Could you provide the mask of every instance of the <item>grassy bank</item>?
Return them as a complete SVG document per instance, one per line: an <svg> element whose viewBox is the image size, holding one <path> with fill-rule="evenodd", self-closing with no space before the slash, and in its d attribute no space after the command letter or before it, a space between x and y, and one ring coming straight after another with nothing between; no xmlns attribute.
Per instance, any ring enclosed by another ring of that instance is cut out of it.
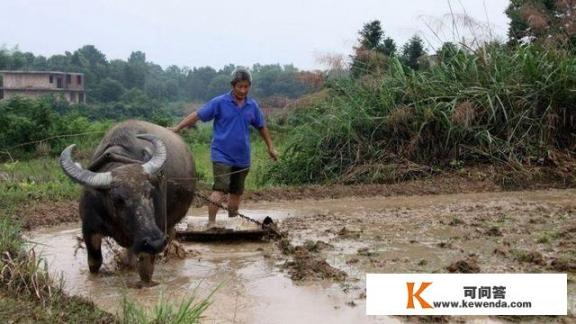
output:
<svg viewBox="0 0 576 324"><path fill-rule="evenodd" d="M491 46L472 52L458 51L439 58L437 64L423 71L414 71L404 66L395 58L391 58L383 75L368 75L360 79L341 79L330 82L325 99L298 110L287 120L293 127L281 162L267 169L266 178L273 182L290 184L335 182L348 183L374 183L401 180L442 169L481 164L496 164L518 170L533 166L559 166L564 158L570 158L576 146L575 135L576 119L576 55L560 50L547 50L535 47L521 47L514 50L498 46Z"/></svg>

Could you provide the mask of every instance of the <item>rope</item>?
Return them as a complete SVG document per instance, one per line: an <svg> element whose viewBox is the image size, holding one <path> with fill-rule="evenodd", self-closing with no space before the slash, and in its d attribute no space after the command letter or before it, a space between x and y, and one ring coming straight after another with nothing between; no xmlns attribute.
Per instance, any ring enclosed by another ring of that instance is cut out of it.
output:
<svg viewBox="0 0 576 324"><path fill-rule="evenodd" d="M90 131L92 132L87 132L71 134L56 135L39 140L21 143L7 148L3 148L3 150L9 150L20 147L35 144L44 142L60 138L79 136L93 134L99 134L106 133L103 131Z"/></svg>

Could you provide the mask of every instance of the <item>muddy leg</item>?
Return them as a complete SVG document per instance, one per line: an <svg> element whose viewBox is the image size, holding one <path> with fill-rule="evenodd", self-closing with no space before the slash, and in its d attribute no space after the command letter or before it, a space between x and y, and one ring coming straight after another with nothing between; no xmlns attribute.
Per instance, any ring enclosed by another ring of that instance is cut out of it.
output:
<svg viewBox="0 0 576 324"><path fill-rule="evenodd" d="M228 211L229 217L236 217L238 213L239 208L242 196L243 195L235 194L230 194L230 200L228 205L229 213Z"/></svg>
<svg viewBox="0 0 576 324"><path fill-rule="evenodd" d="M152 277L154 270L154 266L155 256L147 253L142 253L139 255L138 266L138 271L140 276L141 282L143 286L153 286L158 284L152 281Z"/></svg>
<svg viewBox="0 0 576 324"><path fill-rule="evenodd" d="M84 241L86 246L87 252L89 269L91 273L98 273L103 261L101 249L102 235L98 234L84 233Z"/></svg>
<svg viewBox="0 0 576 324"><path fill-rule="evenodd" d="M138 260L134 252L131 248L127 248L129 249L126 249L125 255L123 259L124 266L129 269L135 269L137 264Z"/></svg>
<svg viewBox="0 0 576 324"><path fill-rule="evenodd" d="M215 222L217 213L219 209L217 205L210 203L208 207L209 216L208 227L212 227L215 226ZM224 198L224 193L219 191L214 191L209 198L210 198L210 200L220 204Z"/></svg>

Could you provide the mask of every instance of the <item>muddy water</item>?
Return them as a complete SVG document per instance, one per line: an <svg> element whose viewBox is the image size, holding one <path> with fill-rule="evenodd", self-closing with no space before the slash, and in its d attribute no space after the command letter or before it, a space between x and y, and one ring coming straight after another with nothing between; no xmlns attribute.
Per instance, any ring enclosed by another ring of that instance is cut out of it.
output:
<svg viewBox="0 0 576 324"><path fill-rule="evenodd" d="M75 252L76 238L80 233L78 226L41 230L28 234L49 262L51 271L64 274L66 291L91 298L100 308L116 312L124 294L145 305L153 305L162 297L176 303L191 295L206 296L217 286L221 285L212 298L214 303L206 313L205 323L385 323L402 322L402 318L364 316L364 273L372 272L446 272L445 267L451 262L471 253L478 255L482 272L538 272L543 270L531 264L518 263L510 257L496 257L492 251L503 246L512 249L515 242L536 249L541 248L545 257L554 252L555 246L535 244L537 233L547 233L567 221L565 209L576 207L576 190L552 190L548 191L400 197L278 202L246 205L242 213L261 219L268 215L282 222L283 227L290 230L290 238L294 244L301 244L307 240L323 240L334 247L321 253L330 264L347 272L350 277L343 283L316 281L294 283L282 269L285 259L271 243L200 244L186 243L185 247L195 254L183 260L173 258L157 265L154 279L161 283L153 288L138 290L126 287L138 280L134 272L113 271L95 276L89 274L84 249ZM206 209L191 209L185 227L202 227L205 222ZM236 219L232 221L222 214L217 217L220 225L238 229L252 226ZM504 234L492 237L484 235L484 229L497 224ZM569 284L570 313L574 312L575 288ZM481 323L498 321L492 318L467 318L467 322ZM112 270L112 255L108 252L105 258L107 270ZM545 221L538 222L538 217L546 217Z"/></svg>
<svg viewBox="0 0 576 324"><path fill-rule="evenodd" d="M296 284L282 272L279 266L282 262L269 256L277 252L271 243L185 244L186 249L198 255L182 260L175 258L157 264L154 280L161 283L157 287L138 290L127 287L138 280L137 274L127 271L113 271L112 253L105 247L105 260L104 273L96 276L90 274L87 267L85 249L75 249L77 238L81 233L78 226L45 229L29 234L37 244L37 248L47 260L52 272L63 275L66 290L71 293L87 297L94 301L97 306L112 312L118 312L122 296L127 296L146 306L154 306L161 297L177 304L193 294L201 298L207 295L220 285L212 297L213 303L206 313L205 323L317 323L327 321L334 323L377 323L384 322L383 318L366 319L363 307L349 307L346 303L354 300L341 290L340 285L331 283L318 283ZM285 218L291 213L290 209L269 211L247 209L245 213L260 219L270 215L275 219ZM186 220L190 227L199 227L205 223L204 210L191 210L190 215ZM251 226L238 220L228 221L226 214L218 215L217 223L222 226L244 229ZM388 319L386 323L399 321Z"/></svg>

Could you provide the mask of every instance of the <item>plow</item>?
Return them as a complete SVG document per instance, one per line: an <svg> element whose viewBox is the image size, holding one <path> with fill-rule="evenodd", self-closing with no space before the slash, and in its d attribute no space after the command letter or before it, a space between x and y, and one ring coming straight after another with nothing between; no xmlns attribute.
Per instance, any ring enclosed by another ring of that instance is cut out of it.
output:
<svg viewBox="0 0 576 324"><path fill-rule="evenodd" d="M257 241L283 238L283 234L279 232L276 224L271 217L267 216L261 221L255 219L240 213L235 212L235 215L240 218L256 225L256 228L246 229L236 229L221 227L217 227L205 229L192 229L176 230L176 238L181 241L194 242L219 242L242 241ZM213 201L208 197L199 193L195 193L196 196L212 204L216 205L222 209L230 212L230 209L224 205Z"/></svg>

